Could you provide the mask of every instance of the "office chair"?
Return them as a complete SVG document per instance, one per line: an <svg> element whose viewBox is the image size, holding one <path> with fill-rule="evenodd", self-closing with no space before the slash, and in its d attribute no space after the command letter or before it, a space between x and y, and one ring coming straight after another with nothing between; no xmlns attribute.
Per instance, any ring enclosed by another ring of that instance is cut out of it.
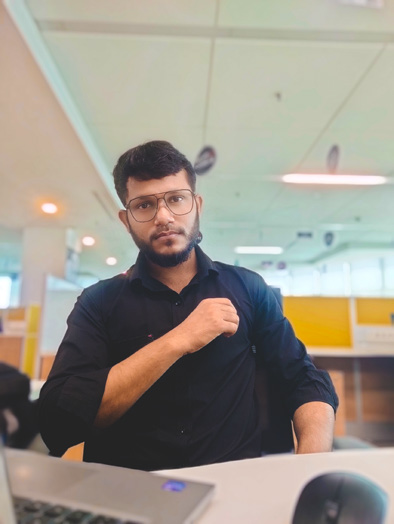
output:
<svg viewBox="0 0 394 524"><path fill-rule="evenodd" d="M288 453L294 451L294 443L291 419L287 411L283 397L279 389L270 375L266 370L264 365L256 354L255 393L257 397L262 418L263 428L261 447L261 451L262 455L278 453Z"/></svg>
<svg viewBox="0 0 394 524"><path fill-rule="evenodd" d="M291 419L286 409L285 403L280 391L275 382L266 370L262 362L256 357L256 367L255 390L261 412L263 423L263 430L261 448L261 455L280 453L293 453L295 448L292 425ZM335 436L333 443L333 451L347 449L366 449L375 447L373 444L357 437L346 435L344 436Z"/></svg>

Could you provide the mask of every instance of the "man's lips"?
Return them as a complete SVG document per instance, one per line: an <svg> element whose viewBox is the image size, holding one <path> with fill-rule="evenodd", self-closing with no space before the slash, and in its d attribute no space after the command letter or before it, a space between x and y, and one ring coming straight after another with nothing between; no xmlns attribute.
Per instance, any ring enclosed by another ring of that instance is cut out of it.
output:
<svg viewBox="0 0 394 524"><path fill-rule="evenodd" d="M169 231L165 231L158 234L153 237L155 241L156 240L162 238L169 238L169 237L181 234L181 232L171 230Z"/></svg>

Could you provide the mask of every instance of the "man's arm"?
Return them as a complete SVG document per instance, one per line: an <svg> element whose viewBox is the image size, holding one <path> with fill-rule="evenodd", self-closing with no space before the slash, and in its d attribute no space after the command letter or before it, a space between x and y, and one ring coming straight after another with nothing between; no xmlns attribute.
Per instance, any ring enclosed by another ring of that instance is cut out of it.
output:
<svg viewBox="0 0 394 524"><path fill-rule="evenodd" d="M295 411L293 419L294 429L297 440L297 454L327 452L332 450L335 416L333 408L327 403L317 401L315 402L309 402L302 405Z"/></svg>
<svg viewBox="0 0 394 524"><path fill-rule="evenodd" d="M94 423L95 427L107 427L117 420L180 358L185 354L196 352L220 335L231 336L238 330L239 318L235 308L228 298L212 298L203 300L189 316L179 325L159 339L150 343L123 361L113 366L109 371L102 400Z"/></svg>
<svg viewBox="0 0 394 524"><path fill-rule="evenodd" d="M101 428L107 427L120 418L156 381L177 360L184 354L196 351L221 334L230 336L237 331L239 319L236 311L230 300L221 298L204 300L181 324L165 335L143 347L126 359L109 369L107 364L110 359L106 330L99 313L95 311L94 301L85 293L78 303L78 312L75 307L69 319L69 328L58 351L52 371L40 394L39 407L39 425L42 436L51 453L57 456L62 455L67 448L85 440L95 426Z"/></svg>

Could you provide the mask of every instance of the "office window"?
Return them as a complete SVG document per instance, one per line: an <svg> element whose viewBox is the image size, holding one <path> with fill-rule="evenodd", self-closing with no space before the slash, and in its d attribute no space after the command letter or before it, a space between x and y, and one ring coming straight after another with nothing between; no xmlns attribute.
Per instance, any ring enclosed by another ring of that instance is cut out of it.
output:
<svg viewBox="0 0 394 524"><path fill-rule="evenodd" d="M260 273L268 285L279 288L281 290L281 294L284 296L290 295L290 288L289 286L290 276L287 271L282 271L280 272L260 272Z"/></svg>
<svg viewBox="0 0 394 524"><path fill-rule="evenodd" d="M0 309L4 309L9 307L10 305L11 290L12 282L11 278L8 276L0 276Z"/></svg>
<svg viewBox="0 0 394 524"><path fill-rule="evenodd" d="M353 295L374 295L379 296L382 292L382 272L380 262L378 259L370 259L372 260L356 261L351 263L351 287Z"/></svg>
<svg viewBox="0 0 394 524"><path fill-rule="evenodd" d="M385 289L387 292L391 291L388 294L392 295L394 290L394 258L387 258L386 260L385 258L384 271L384 277Z"/></svg>
<svg viewBox="0 0 394 524"><path fill-rule="evenodd" d="M315 294L316 282L314 268L310 267L304 268L296 269L292 271L291 294L297 296L310 296Z"/></svg>
<svg viewBox="0 0 394 524"><path fill-rule="evenodd" d="M343 264L328 264L322 267L320 272L320 276L321 294L325 296L343 296L347 294L346 291L345 278L345 274Z"/></svg>

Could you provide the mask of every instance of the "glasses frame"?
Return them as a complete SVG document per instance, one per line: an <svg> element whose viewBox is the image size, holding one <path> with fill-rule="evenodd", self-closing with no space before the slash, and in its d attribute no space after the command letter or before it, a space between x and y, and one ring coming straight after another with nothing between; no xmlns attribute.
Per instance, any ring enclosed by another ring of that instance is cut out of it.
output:
<svg viewBox="0 0 394 524"><path fill-rule="evenodd" d="M176 189L158 193L154 194L143 195L130 199L125 207L126 211L129 211L134 220L139 223L146 223L154 220L157 214L159 206L159 201L162 200L164 201L166 207L170 213L176 216L183 216L188 214L192 212L194 205L196 194L191 189L187 188L180 189ZM147 220L140 220L136 219L131 210L129 205L134 201L149 197L156 197L156 209L154 215L151 219ZM192 196L192 203L191 208L188 212L184 213L176 213L171 210L167 203L166 198L167 193L175 193L179 191L188 191ZM157 195L163 195L160 197Z"/></svg>

